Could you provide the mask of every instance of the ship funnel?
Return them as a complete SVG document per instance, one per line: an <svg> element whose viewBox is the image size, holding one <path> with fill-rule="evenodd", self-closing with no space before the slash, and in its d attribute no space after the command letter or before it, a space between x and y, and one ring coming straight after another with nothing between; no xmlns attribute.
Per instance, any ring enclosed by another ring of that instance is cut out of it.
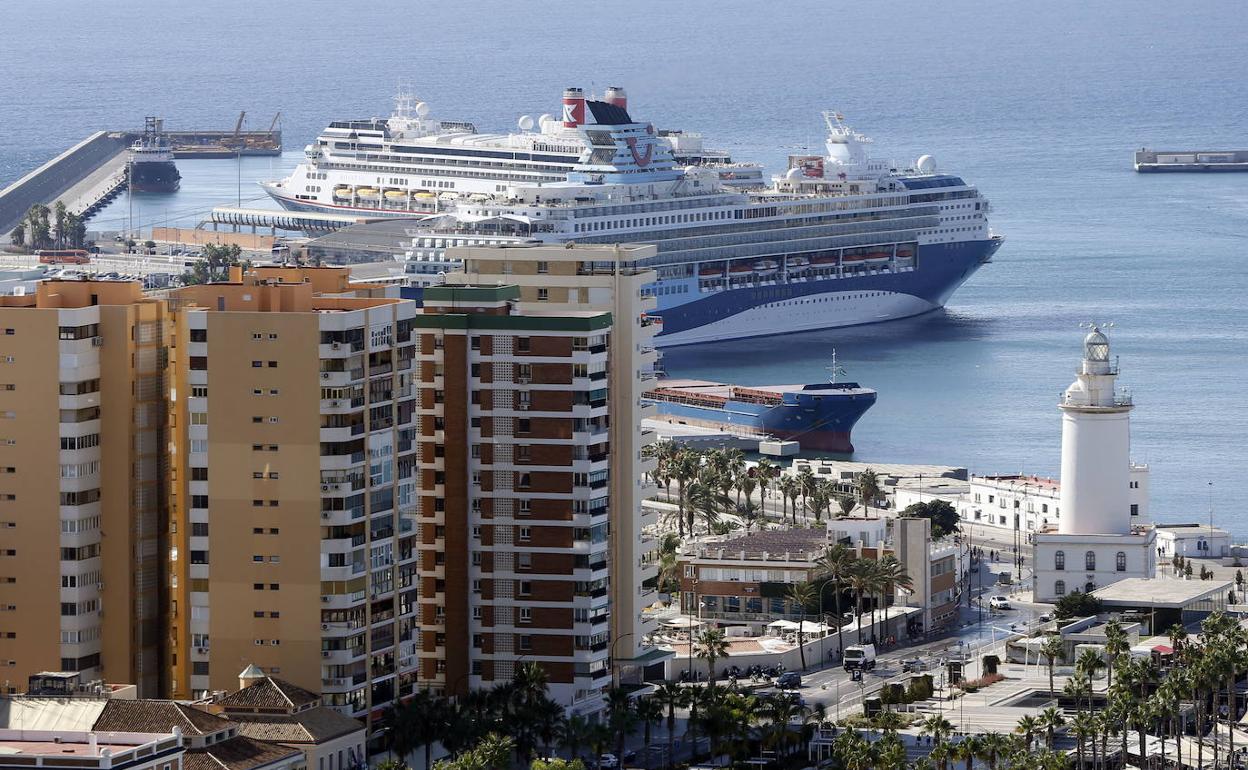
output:
<svg viewBox="0 0 1248 770"><path fill-rule="evenodd" d="M625 90L620 87L611 86L607 88L604 98L605 101L622 109L627 109L627 96Z"/></svg>
<svg viewBox="0 0 1248 770"><path fill-rule="evenodd" d="M562 105L562 125L566 128L575 128L584 123L585 107L585 99L583 90L579 88L566 88L563 94Z"/></svg>

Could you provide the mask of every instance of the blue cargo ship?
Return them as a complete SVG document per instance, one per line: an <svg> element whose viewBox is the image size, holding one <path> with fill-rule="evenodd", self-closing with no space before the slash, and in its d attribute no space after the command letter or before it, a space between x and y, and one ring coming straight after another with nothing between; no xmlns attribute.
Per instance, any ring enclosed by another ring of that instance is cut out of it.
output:
<svg viewBox="0 0 1248 770"><path fill-rule="evenodd" d="M797 441L804 450L848 453L853 451L851 432L856 422L876 402L877 392L853 382L746 387L699 380L669 379L645 394L644 399L657 407L656 418L670 422Z"/></svg>

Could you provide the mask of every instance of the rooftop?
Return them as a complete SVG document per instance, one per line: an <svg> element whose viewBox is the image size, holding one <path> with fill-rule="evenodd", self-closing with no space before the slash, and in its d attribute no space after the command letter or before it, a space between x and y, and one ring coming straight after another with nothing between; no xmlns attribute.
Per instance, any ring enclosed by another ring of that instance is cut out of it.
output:
<svg viewBox="0 0 1248 770"><path fill-rule="evenodd" d="M285 680L271 677L265 677L254 683L218 699L216 703L224 707L227 712L236 709L280 709L286 711L295 711L320 703L320 696Z"/></svg>
<svg viewBox="0 0 1248 770"><path fill-rule="evenodd" d="M1233 581L1209 581L1183 580L1165 577L1152 578L1127 578L1092 592L1105 605L1138 607L1143 606L1158 608L1180 609L1205 599L1225 597Z"/></svg>
<svg viewBox="0 0 1248 770"><path fill-rule="evenodd" d="M741 558L757 559L762 558L782 559L789 557L809 558L819 553L828 545L827 533L825 529L794 528L793 529L759 530L742 535L728 536L723 540L704 541L694 544L697 556L707 558L731 558L738 553Z"/></svg>
<svg viewBox="0 0 1248 770"><path fill-rule="evenodd" d="M240 734L253 739L282 743L318 743L365 729L364 724L327 707L318 706L291 714L229 713L230 719L238 725Z"/></svg>
<svg viewBox="0 0 1248 770"><path fill-rule="evenodd" d="M267 766L293 759L302 755L299 750L271 743L266 743L241 735L188 752L183 756L183 770L258 770Z"/></svg>
<svg viewBox="0 0 1248 770"><path fill-rule="evenodd" d="M162 732L177 726L186 736L201 736L215 733L231 727L230 721L186 704L169 700L108 700L93 727L95 731L138 732Z"/></svg>

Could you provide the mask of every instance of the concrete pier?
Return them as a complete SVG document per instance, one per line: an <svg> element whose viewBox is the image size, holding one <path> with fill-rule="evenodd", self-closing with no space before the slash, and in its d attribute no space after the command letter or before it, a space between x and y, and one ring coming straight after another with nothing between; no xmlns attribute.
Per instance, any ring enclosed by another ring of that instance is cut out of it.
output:
<svg viewBox="0 0 1248 770"><path fill-rule="evenodd" d="M63 200L70 211L82 213L108 194L116 188L115 179L118 169L124 169L126 154L129 143L127 134L98 131L0 191L0 236L6 236L33 204L43 203L51 205L57 200Z"/></svg>

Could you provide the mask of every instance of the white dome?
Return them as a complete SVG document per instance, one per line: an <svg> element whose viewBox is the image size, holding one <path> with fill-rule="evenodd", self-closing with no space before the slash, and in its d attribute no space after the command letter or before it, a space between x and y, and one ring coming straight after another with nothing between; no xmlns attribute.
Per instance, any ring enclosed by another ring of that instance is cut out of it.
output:
<svg viewBox="0 0 1248 770"><path fill-rule="evenodd" d="M518 121L519 128L523 131L528 131L532 129L534 125L534 120L532 116L528 115L522 115Z"/></svg>
<svg viewBox="0 0 1248 770"><path fill-rule="evenodd" d="M794 167L787 171L784 178L787 180L793 180L801 178L803 175L802 169L798 167Z"/></svg>
<svg viewBox="0 0 1248 770"><path fill-rule="evenodd" d="M417 115L422 118L426 117L430 110L429 106L424 102L417 102L414 108Z"/></svg>
<svg viewBox="0 0 1248 770"><path fill-rule="evenodd" d="M1106 336L1098 328L1093 327L1092 331L1084 339L1085 359L1091 361L1098 361L1105 362L1109 361L1109 342Z"/></svg>
<svg viewBox="0 0 1248 770"><path fill-rule="evenodd" d="M933 156L926 154L918 158L915 165L917 172L924 174L934 174L937 170L937 165Z"/></svg>

